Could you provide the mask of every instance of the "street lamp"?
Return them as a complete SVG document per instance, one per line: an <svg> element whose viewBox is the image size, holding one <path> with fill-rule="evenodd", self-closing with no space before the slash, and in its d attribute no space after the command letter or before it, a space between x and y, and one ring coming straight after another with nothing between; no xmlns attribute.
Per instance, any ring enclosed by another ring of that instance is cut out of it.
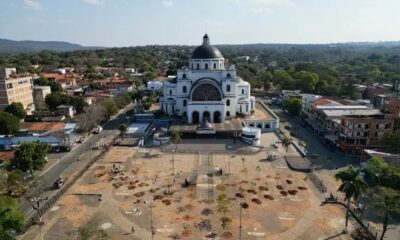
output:
<svg viewBox="0 0 400 240"><path fill-rule="evenodd" d="M241 238L242 234L242 210L244 202L240 202L239 207L240 208L239 215L239 240L243 239Z"/></svg>
<svg viewBox="0 0 400 240"><path fill-rule="evenodd" d="M36 210L38 219L38 222L37 222L39 229L41 240L43 240L43 236L41 227L43 224L42 217L41 204L49 198L47 197L34 197L30 199L30 203L33 209Z"/></svg>
<svg viewBox="0 0 400 240"><path fill-rule="evenodd" d="M149 201L145 201L145 205L146 203L149 207L150 211L150 216L151 232L151 239L153 240L154 236L154 229L153 222L152 207L153 201L151 200L147 200Z"/></svg>
<svg viewBox="0 0 400 240"><path fill-rule="evenodd" d="M228 174L230 177L230 166L231 156L231 152L232 146L230 145L227 146L228 150L228 158L229 156L228 161Z"/></svg>
<svg viewBox="0 0 400 240"><path fill-rule="evenodd" d="M175 178L175 169L174 165L175 159L174 160L175 156L176 149L177 148L173 149L172 150L173 155L171 160L172 166L172 174Z"/></svg>

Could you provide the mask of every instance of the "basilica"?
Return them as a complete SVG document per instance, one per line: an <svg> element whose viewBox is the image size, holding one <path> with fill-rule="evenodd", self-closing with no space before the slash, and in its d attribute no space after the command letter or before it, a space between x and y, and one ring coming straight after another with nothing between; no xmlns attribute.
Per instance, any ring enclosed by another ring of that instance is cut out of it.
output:
<svg viewBox="0 0 400 240"><path fill-rule="evenodd" d="M237 76L234 64L226 69L223 55L217 48L211 45L207 33L203 38L203 43L194 50L189 61L189 66L183 69L177 71L176 78L170 80L165 82L163 88L163 96L160 100L160 106L162 111L167 115L184 117L188 123L202 123L206 122L215 123L223 123L227 120L234 118L238 115L246 116L251 114L255 109L255 98L250 95L250 84Z"/></svg>

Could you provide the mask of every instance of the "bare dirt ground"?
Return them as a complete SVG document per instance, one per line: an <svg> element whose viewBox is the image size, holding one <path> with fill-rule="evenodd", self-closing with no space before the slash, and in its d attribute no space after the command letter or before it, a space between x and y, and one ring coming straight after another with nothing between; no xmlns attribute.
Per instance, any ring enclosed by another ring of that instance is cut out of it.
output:
<svg viewBox="0 0 400 240"><path fill-rule="evenodd" d="M263 151L255 155L231 155L223 154L217 155L207 154L207 148L200 154L172 154L160 152L156 149L136 149L125 147L112 147L102 160L96 163L55 205L44 217L45 224L42 229L45 239L80 239L81 234L87 234L93 239L151 239L151 226L153 225L154 239L206 239L206 235L212 232L220 239L239 239L240 218L242 223L242 239L348 239L348 235L340 235L344 224L344 209L338 206L328 205L321 206L321 198L303 173L295 172L288 169L282 158L272 161L265 160L268 153ZM33 226L21 239L41 239L37 226ZM217 167L224 171L221 176L206 176ZM196 183L188 187L181 187L185 180ZM283 153L286 151L278 148L277 152ZM243 207L240 215L240 206L241 202ZM120 173L113 174L112 169Z"/></svg>

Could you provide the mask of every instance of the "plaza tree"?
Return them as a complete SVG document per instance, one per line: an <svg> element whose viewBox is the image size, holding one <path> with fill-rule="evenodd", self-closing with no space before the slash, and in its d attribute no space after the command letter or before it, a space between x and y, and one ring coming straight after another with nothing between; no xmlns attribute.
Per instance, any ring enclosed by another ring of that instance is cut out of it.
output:
<svg viewBox="0 0 400 240"><path fill-rule="evenodd" d="M10 134L18 131L20 128L21 123L20 122L18 118L11 114L7 112L0 112L0 134Z"/></svg>
<svg viewBox="0 0 400 240"><path fill-rule="evenodd" d="M178 131L174 131L172 132L171 141L176 144L180 143L182 139L181 138L181 133Z"/></svg>
<svg viewBox="0 0 400 240"><path fill-rule="evenodd" d="M120 131L120 135L123 139L125 132L126 134L126 132L128 128L126 124L120 124L118 128L118 130Z"/></svg>
<svg viewBox="0 0 400 240"><path fill-rule="evenodd" d="M287 153L289 147L291 143L291 139L289 137L285 136L282 141L282 145L285 146L286 150Z"/></svg>
<svg viewBox="0 0 400 240"><path fill-rule="evenodd" d="M400 151L400 130L398 130L392 133L390 132L385 133L382 138L381 141L382 144L389 147L393 149L393 150Z"/></svg>
<svg viewBox="0 0 400 240"><path fill-rule="evenodd" d="M5 112L7 112L20 119L24 119L26 115L26 113L24 109L23 104L19 102L13 102L4 109Z"/></svg>
<svg viewBox="0 0 400 240"><path fill-rule="evenodd" d="M15 163L18 169L20 169L23 171L29 171L33 172L35 170L39 170L43 168L47 160L46 158L49 147L49 145L38 141L34 142L22 143L17 149L15 153Z"/></svg>
<svg viewBox="0 0 400 240"><path fill-rule="evenodd" d="M336 179L341 181L343 183L339 186L338 191L344 193L345 197L345 200L347 200L346 211L345 232L346 230L347 232L349 214L350 208L351 199L352 199L356 200L360 194L366 190L367 186L367 185L362 176L360 176L360 169L350 166L348 169L340 171L334 175Z"/></svg>
<svg viewBox="0 0 400 240"><path fill-rule="evenodd" d="M382 233L379 239L383 240L388 228L390 221L395 215L400 213L400 192L395 190L391 188L384 187L380 187L372 188L369 194L372 200L372 204L374 207L375 212L382 220L383 227L382 228Z"/></svg>

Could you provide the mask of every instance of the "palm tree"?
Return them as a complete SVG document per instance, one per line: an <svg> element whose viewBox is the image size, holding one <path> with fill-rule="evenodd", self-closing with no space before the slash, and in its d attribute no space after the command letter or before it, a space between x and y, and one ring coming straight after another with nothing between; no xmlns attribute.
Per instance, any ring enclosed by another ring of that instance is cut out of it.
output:
<svg viewBox="0 0 400 240"><path fill-rule="evenodd" d="M364 180L360 175L360 169L350 166L348 169L339 172L335 174L335 178L342 181L342 183L339 188L338 191L339 191L345 194L345 200L347 200L346 222L345 223L345 232L347 232L348 220L350 208L350 204L351 200L352 199L356 200L361 193L365 191L367 187L367 183Z"/></svg>
<svg viewBox="0 0 400 240"><path fill-rule="evenodd" d="M291 143L291 139L290 138L285 136L282 141L283 146L285 146L286 150L287 153L289 147Z"/></svg>

